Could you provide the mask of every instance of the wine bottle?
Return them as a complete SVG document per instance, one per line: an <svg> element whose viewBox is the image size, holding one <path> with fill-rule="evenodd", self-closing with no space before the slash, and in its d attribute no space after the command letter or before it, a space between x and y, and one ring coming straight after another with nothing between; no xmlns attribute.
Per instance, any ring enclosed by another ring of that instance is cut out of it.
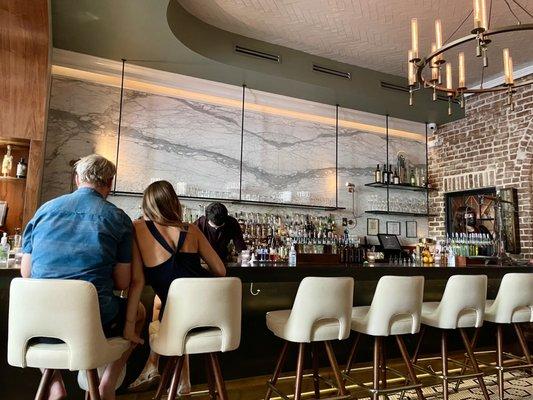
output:
<svg viewBox="0 0 533 400"><path fill-rule="evenodd" d="M382 176L379 164L377 164L377 167L374 173L375 184L376 183L381 183L382 181Z"/></svg>
<svg viewBox="0 0 533 400"><path fill-rule="evenodd" d="M397 172L397 169L394 170L393 180L393 184L397 185L400 184L400 180Z"/></svg>

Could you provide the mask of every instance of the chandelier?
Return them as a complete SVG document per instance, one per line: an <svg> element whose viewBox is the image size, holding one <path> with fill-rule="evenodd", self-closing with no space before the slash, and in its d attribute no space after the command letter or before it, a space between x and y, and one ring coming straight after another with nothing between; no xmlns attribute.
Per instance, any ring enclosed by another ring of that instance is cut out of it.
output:
<svg viewBox="0 0 533 400"><path fill-rule="evenodd" d="M513 111L513 94L516 88L528 85L533 83L533 79L515 83L513 75L513 62L509 48L503 49L502 57L504 77L504 85L490 88L483 88L484 69L488 67L488 51L489 45L497 35L510 32L533 30L533 23L522 23L511 7L510 2L522 12L533 18L533 14L517 0L503 0L517 21L515 25L494 28L490 26L491 22L492 0L490 0L488 19L487 17L486 0L473 0L473 8L454 33L458 31L467 20L473 15L473 28L470 34L450 42L443 42L442 24L440 19L435 20L435 41L431 46L431 53L425 57L419 57L418 21L415 17L411 21L411 48L408 52L409 105L413 105L413 93L421 89L428 88L433 90L432 100L437 101L438 93L445 94L448 100L448 115L452 114L452 101L460 102L461 109L465 104L465 94L472 94L492 92L507 92L507 103ZM452 49L471 41L475 41L476 45L475 56L482 59L481 80L479 87L467 87L466 80L465 57L464 52L459 52L457 61L458 69L458 80L454 82L453 77L452 62L446 59L446 52Z"/></svg>

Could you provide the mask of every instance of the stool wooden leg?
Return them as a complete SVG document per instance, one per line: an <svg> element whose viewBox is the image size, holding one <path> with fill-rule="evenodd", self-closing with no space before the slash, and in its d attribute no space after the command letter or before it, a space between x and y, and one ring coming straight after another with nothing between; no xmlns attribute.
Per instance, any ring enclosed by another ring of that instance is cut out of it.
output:
<svg viewBox="0 0 533 400"><path fill-rule="evenodd" d="M209 396L211 400L215 400L216 398L216 389L214 375L213 369L211 365L210 358L208 354L205 354L205 366L207 382L209 394Z"/></svg>
<svg viewBox="0 0 533 400"><path fill-rule="evenodd" d="M361 333L357 333L354 339L348 360L347 361L345 371L346 374L349 374L354 360L355 358L356 351L361 337Z"/></svg>
<svg viewBox="0 0 533 400"><path fill-rule="evenodd" d="M313 343L312 346L312 357L313 377L313 381L315 398L318 399L320 398L320 391L319 368L319 358L318 347L317 343Z"/></svg>
<svg viewBox="0 0 533 400"><path fill-rule="evenodd" d="M481 372L474 353L465 330L461 328L459 330L469 359L472 365L472 368L476 374ZM489 396L484 380L483 375L478 378L478 382L483 394L485 400L490 400Z"/></svg>
<svg viewBox="0 0 533 400"><path fill-rule="evenodd" d="M272 377L269 381L270 384L274 386L276 385L278 379L285 361L289 342L284 342L282 349L278 358L278 360ZM270 385L267 385L267 391L264 400L269 400L271 396L272 392Z"/></svg>
<svg viewBox="0 0 533 400"><path fill-rule="evenodd" d="M443 399L448 400L449 396L448 395L448 361L447 338L447 332L444 330L442 330L441 335L441 350L442 372L443 380L442 384L443 394Z"/></svg>
<svg viewBox="0 0 533 400"><path fill-rule="evenodd" d="M499 399L502 400L504 399L504 383L503 362L503 328L501 324L497 324L497 358L496 362L498 370L497 372L498 386L498 391Z"/></svg>
<svg viewBox="0 0 533 400"><path fill-rule="evenodd" d="M425 325L421 325L421 326L417 343L413 356L411 359L412 364L413 363L417 363L422 343L425 335L426 327Z"/></svg>
<svg viewBox="0 0 533 400"><path fill-rule="evenodd" d="M305 343L299 343L299 347L298 351L296 371L296 378L295 385L294 400L300 400L301 396L302 387L303 373L304 366L305 350Z"/></svg>
<svg viewBox="0 0 533 400"><path fill-rule="evenodd" d="M92 400L101 400L98 388L99 386L99 379L98 374L96 369L91 369L93 370L88 370L86 371L89 390L90 398Z"/></svg>
<svg viewBox="0 0 533 400"><path fill-rule="evenodd" d="M380 364L381 384L383 388L387 388L387 376L386 359L386 355L385 353L386 347L383 343L384 339L382 341L380 359Z"/></svg>
<svg viewBox="0 0 533 400"><path fill-rule="evenodd" d="M331 342L328 341L324 342L328 358L335 378L338 388L340 396L344 396L348 394L347 390L346 390L344 382L332 347Z"/></svg>
<svg viewBox="0 0 533 400"><path fill-rule="evenodd" d="M377 336L374 339L373 365L373 387L372 400L379 400L379 396L377 392L379 389L379 379L380 371L379 364L381 356L381 342L382 338Z"/></svg>
<svg viewBox="0 0 533 400"><path fill-rule="evenodd" d="M218 353L210 353L209 355L210 357L216 385L220 400L227 400L228 397L224 381L219 363L218 357Z"/></svg>
<svg viewBox="0 0 533 400"><path fill-rule="evenodd" d="M43 400L47 397L51 381L53 376L55 372L55 370L51 369L45 369L42 374L38 389L36 393L35 400Z"/></svg>
<svg viewBox="0 0 533 400"><path fill-rule="evenodd" d="M474 348L475 349L481 328L476 328L473 337L471 341L469 341L471 347L474 352ZM464 375L468 366L469 360L469 358L467 354L464 359L463 364L464 364L461 369L460 375ZM460 384L463 382L461 380L457 380L457 381L454 388L455 392L459 391Z"/></svg>
<svg viewBox="0 0 533 400"><path fill-rule="evenodd" d="M180 377L183 366L185 360L185 356L180 356L177 358L177 362L173 372L172 379L170 387L168 394L168 400L174 400L176 396Z"/></svg>
<svg viewBox="0 0 533 400"><path fill-rule="evenodd" d="M410 381L414 384L418 384L419 382L412 364L407 350L405 344L403 340L400 336L396 336L396 340L402 356L402 358L406 366L408 374ZM425 400L425 398L420 387L415 389L417 396L418 400Z"/></svg>
<svg viewBox="0 0 533 400"><path fill-rule="evenodd" d="M168 388L168 383L172 372L178 357L170 357L167 361L157 390L155 395L153 399L156 400L160 400L164 393Z"/></svg>
<svg viewBox="0 0 533 400"><path fill-rule="evenodd" d="M520 346L526 360L527 364L532 364L532 360L531 356L526 339L521 326L518 324L514 323L513 325L519 340ZM530 375L531 374L531 370L529 370Z"/></svg>

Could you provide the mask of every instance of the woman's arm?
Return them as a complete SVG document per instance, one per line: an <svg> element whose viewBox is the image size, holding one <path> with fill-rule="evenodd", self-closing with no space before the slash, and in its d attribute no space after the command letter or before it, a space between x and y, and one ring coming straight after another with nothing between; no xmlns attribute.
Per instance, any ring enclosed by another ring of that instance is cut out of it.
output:
<svg viewBox="0 0 533 400"><path fill-rule="evenodd" d="M135 326L137 319L138 306L140 302L141 294L145 284L142 258L137 243L136 235L133 242L133 250L131 268L131 282L129 287L126 318L123 336L127 339L134 343L138 343L142 344L144 342L135 331Z"/></svg>
<svg viewBox="0 0 533 400"><path fill-rule="evenodd" d="M189 225L189 230L194 232L194 234L198 241L198 250L202 259L206 262L208 266L210 271L216 276L222 277L226 275L226 269L224 264L218 255L215 251L210 244L207 239L201 231L196 225Z"/></svg>

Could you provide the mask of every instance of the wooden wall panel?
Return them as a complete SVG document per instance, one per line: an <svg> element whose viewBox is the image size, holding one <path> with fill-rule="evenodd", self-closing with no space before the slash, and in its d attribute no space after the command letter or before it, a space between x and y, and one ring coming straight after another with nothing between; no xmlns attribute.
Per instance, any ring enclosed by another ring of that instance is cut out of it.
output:
<svg viewBox="0 0 533 400"><path fill-rule="evenodd" d="M49 5L47 0L1 0L0 5L0 77L0 137L11 138L22 138L44 140L50 75L50 46Z"/></svg>
<svg viewBox="0 0 533 400"><path fill-rule="evenodd" d="M37 208L40 201L40 196L44 158L44 141L32 140L30 146L28 161L28 167L26 183L25 197L23 215L23 225L25 226L27 222L31 219Z"/></svg>

